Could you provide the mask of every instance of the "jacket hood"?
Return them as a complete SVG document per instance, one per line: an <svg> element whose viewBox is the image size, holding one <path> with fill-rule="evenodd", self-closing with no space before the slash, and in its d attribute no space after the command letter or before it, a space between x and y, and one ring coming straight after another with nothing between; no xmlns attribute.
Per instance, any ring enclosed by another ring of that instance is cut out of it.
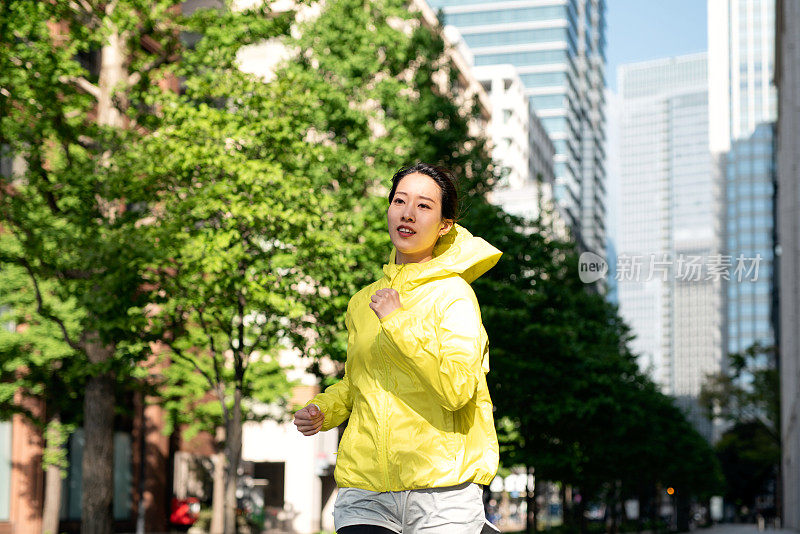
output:
<svg viewBox="0 0 800 534"><path fill-rule="evenodd" d="M391 280L402 270L402 284L404 289L411 289L431 279L457 274L470 283L492 268L500 259L502 252L483 239L472 235L468 230L458 224L454 224L450 231L438 239L433 251L433 258L427 262L419 263L409 263L399 265L395 263L397 251L393 245L388 264L383 265L383 271L386 277Z"/></svg>

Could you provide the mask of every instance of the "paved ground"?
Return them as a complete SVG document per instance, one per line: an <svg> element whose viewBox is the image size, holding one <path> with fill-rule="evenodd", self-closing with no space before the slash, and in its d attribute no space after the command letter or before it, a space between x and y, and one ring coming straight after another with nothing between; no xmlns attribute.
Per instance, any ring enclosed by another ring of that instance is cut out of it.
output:
<svg viewBox="0 0 800 534"><path fill-rule="evenodd" d="M798 534L798 531L782 529L766 528L760 532L756 524L721 524L710 528L694 531L699 534L701 532L705 534Z"/></svg>
<svg viewBox="0 0 800 534"><path fill-rule="evenodd" d="M690 534L800 534L800 531L783 529L766 528L760 532L756 524L726 524L722 524L706 529L694 529ZM501 527L501 532L515 533L522 531L517 529ZM653 534L649 531L644 531L640 534Z"/></svg>

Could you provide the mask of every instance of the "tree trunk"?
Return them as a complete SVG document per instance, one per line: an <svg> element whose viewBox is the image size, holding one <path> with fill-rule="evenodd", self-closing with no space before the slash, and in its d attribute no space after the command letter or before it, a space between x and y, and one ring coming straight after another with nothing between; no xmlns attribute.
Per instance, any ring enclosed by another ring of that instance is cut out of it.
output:
<svg viewBox="0 0 800 534"><path fill-rule="evenodd" d="M121 113L115 105L113 92L116 86L128 78L124 63L126 36L117 31L113 31L109 34L107 43L101 48L101 62L98 82L99 94L97 106L97 120L99 124L108 126L123 127L124 123Z"/></svg>
<svg viewBox="0 0 800 534"><path fill-rule="evenodd" d="M112 530L113 464L114 386L111 374L107 373L89 378L86 388L84 407L84 416L85 442L82 466L82 501L81 534L110 534Z"/></svg>
<svg viewBox="0 0 800 534"><path fill-rule="evenodd" d="M644 517L645 516L649 499L648 500L647 493L642 488L638 488L636 495L639 503L639 507L638 514L636 521L636 530L637 534L641 533L643 529Z"/></svg>
<svg viewBox="0 0 800 534"><path fill-rule="evenodd" d="M210 534L223 534L224 528L224 516L225 504L224 500L225 478L225 453L221 452L214 455L213 493L212 496L212 516L210 528Z"/></svg>
<svg viewBox="0 0 800 534"><path fill-rule="evenodd" d="M579 532L582 534L586 534L588 530L587 520L585 516L586 506L586 498L582 491L581 495L581 499L577 507L577 512L578 516L577 520L579 527Z"/></svg>
<svg viewBox="0 0 800 534"><path fill-rule="evenodd" d="M617 534L619 525L619 513L618 506L620 506L621 482L617 480L612 483L612 489L609 493L610 497L608 500L607 509L607 514L610 513L611 523L609 529L610 534Z"/></svg>
<svg viewBox="0 0 800 534"><path fill-rule="evenodd" d="M238 387L234 394L234 402L226 431L225 451L227 463L225 483L225 526L224 530L225 534L235 534L237 530L236 523L236 490L238 478L238 470L241 458L242 442L242 422L241 391Z"/></svg>
<svg viewBox="0 0 800 534"><path fill-rule="evenodd" d="M51 462L47 467L45 475L45 484L43 514L42 534L57 534L59 530L59 517L61 504L62 482L62 466ZM64 431L60 423L60 417L57 413L50 419L46 433L46 449L52 457L58 450L63 448L66 437L63 435Z"/></svg>
<svg viewBox="0 0 800 534"><path fill-rule="evenodd" d="M45 474L45 495L43 511L43 521L42 534L58 534L62 487L61 468L55 465L49 465Z"/></svg>
<svg viewBox="0 0 800 534"><path fill-rule="evenodd" d="M774 495L775 514L774 523L774 528L784 528L783 517L783 490L782 486L783 480L783 475L782 460L780 457L776 466L776 485ZM778 450L782 450L781 448L780 440L778 440ZM780 422L776 423L779 427Z"/></svg>
<svg viewBox="0 0 800 534"><path fill-rule="evenodd" d="M83 457L81 534L108 534L112 532L113 467L114 377L108 372L98 376L91 376L87 383L84 402L85 447ZM107 39L101 49L98 85L99 93L97 101L97 121L99 125L120 128L125 127L124 118L114 103L114 89L127 78L125 63L128 35L111 26ZM85 336L87 357L92 364L105 363L114 357L115 345L104 345L96 332L87 332ZM114 3L107 4L105 22L110 23ZM100 199L100 209L105 209ZM106 214L110 219L115 214Z"/></svg>
<svg viewBox="0 0 800 534"><path fill-rule="evenodd" d="M676 494L674 500L675 505L676 523L677 530L680 532L688 532L690 529L691 505L691 500L687 492L682 488L676 488Z"/></svg>
<svg viewBox="0 0 800 534"><path fill-rule="evenodd" d="M658 532L661 530L658 521L659 516L660 518L660 508L661 504L660 493L660 486L653 486L651 494L653 498L652 505L650 509L650 516L651 528L654 532Z"/></svg>
<svg viewBox="0 0 800 534"><path fill-rule="evenodd" d="M534 479L533 487L528 487L526 493L526 505L527 509L526 520L526 532L537 532L537 497L539 489L539 480ZM534 472L534 468L528 468L527 473L528 477L532 476Z"/></svg>

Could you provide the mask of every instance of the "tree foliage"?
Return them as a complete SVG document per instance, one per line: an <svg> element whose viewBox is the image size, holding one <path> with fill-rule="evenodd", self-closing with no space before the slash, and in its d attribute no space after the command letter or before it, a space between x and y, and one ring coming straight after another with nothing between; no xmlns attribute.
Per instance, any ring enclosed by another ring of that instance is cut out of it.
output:
<svg viewBox="0 0 800 534"><path fill-rule="evenodd" d="M146 354L148 335L146 268L153 260L153 250L141 208L152 201L151 192L159 187L121 165L127 151L141 139L140 117L150 111L130 104L151 85L153 68L168 60L177 37L164 15L176 6L174 1L144 2L125 0L100 6L90 2L34 2L17 0L0 3L0 144L4 157L13 157L21 164L0 178L0 265L17 295L9 297L27 327L42 333L33 346L20 328L11 336L17 348L5 353L7 371L19 363L12 355L24 349L49 361L17 368L26 378L21 387L45 399L51 412L72 392L79 391L87 437L82 467L84 485L94 489L82 495L83 532L105 532L111 529L113 438L115 384L137 374L137 364ZM56 381L78 379L59 390ZM28 278L24 284L18 276L21 272ZM51 374L37 378L40 370ZM24 301L35 301L35 310Z"/></svg>
<svg viewBox="0 0 800 534"><path fill-rule="evenodd" d="M68 392L63 400L80 400L84 382L90 391L107 392L144 373L138 365L158 340L163 344L160 391L174 425L191 423L194 431L225 427L230 532L243 420L270 415L260 407L281 402L290 387L276 357L286 349L312 361L344 361L346 350L344 312L351 294L378 277L391 249L384 218L391 175L402 165L424 160L449 167L460 179L463 225L505 252L499 264L474 284L491 342L491 384L504 463L534 466L538 477L576 485L588 498L646 493L662 482L701 496L715 486L716 466L708 448L679 412L639 370L627 346L631 336L615 308L579 281L575 245L555 239L544 223L513 217L484 199L501 174L480 131L479 106L465 96L439 27L431 27L403 0L338 0L314 6L316 15L271 12L267 4L236 12L229 3L183 15L176 1L118 0L102 10L87 2L4 2L0 8L0 145L25 162L23 171L1 178L0 286L14 322L28 326L0 336L3 378L24 374L28 383L0 387L0 402L12 400L19 386L53 404L56 390ZM287 57L267 80L239 69L241 53L264 42L284 44Z"/></svg>
<svg viewBox="0 0 800 534"><path fill-rule="evenodd" d="M777 347L755 343L741 352L729 354L723 371L708 376L700 395L700 402L709 415L728 427L715 447L726 481L725 496L727 501L736 504L739 510L745 507L753 511L757 506L757 497L772 496L774 506L779 502L778 489L780 482L780 380L777 367Z"/></svg>
<svg viewBox="0 0 800 534"><path fill-rule="evenodd" d="M755 343L742 352L729 354L723 371L708 376L700 396L700 402L710 417L719 419L733 424L760 421L772 434L774 439L779 441L779 416L780 402L776 347Z"/></svg>
<svg viewBox="0 0 800 534"><path fill-rule="evenodd" d="M718 468L707 444L686 421L682 413L643 376L627 346L630 334L614 307L579 281L575 245L557 240L540 221L522 221L485 201L485 194L497 181L500 171L490 157L487 145L469 126L478 118L477 107L456 103L453 69L444 92L436 79L449 62L439 28L427 28L404 2L342 0L326 4L319 17L305 26L296 44L302 52L289 69L343 92L343 97L322 99L318 127L335 142L348 143L369 165L369 170L355 162L351 169L359 187L342 191L353 199L346 205L363 222L356 265L344 276L341 294L346 296L375 278L390 249L385 230L385 200L367 195L371 179L374 193L387 192L389 176L402 164L420 160L447 165L459 176L465 208L461 223L505 252L499 264L474 284L491 342L492 371L489 375L505 463L535 465L538 476L577 485L589 496L598 495L610 481L623 480L628 494L668 479L699 495L710 492L718 481ZM314 313L331 327L327 353L343 360L342 319L346 299Z"/></svg>

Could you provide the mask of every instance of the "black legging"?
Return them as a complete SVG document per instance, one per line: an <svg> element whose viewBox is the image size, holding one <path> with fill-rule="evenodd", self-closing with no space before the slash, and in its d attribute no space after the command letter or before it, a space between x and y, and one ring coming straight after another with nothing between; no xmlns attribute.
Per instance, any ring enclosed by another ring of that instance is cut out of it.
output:
<svg viewBox="0 0 800 534"><path fill-rule="evenodd" d="M395 534L394 532L381 526L371 525L354 525L343 527L337 531L337 534Z"/></svg>

